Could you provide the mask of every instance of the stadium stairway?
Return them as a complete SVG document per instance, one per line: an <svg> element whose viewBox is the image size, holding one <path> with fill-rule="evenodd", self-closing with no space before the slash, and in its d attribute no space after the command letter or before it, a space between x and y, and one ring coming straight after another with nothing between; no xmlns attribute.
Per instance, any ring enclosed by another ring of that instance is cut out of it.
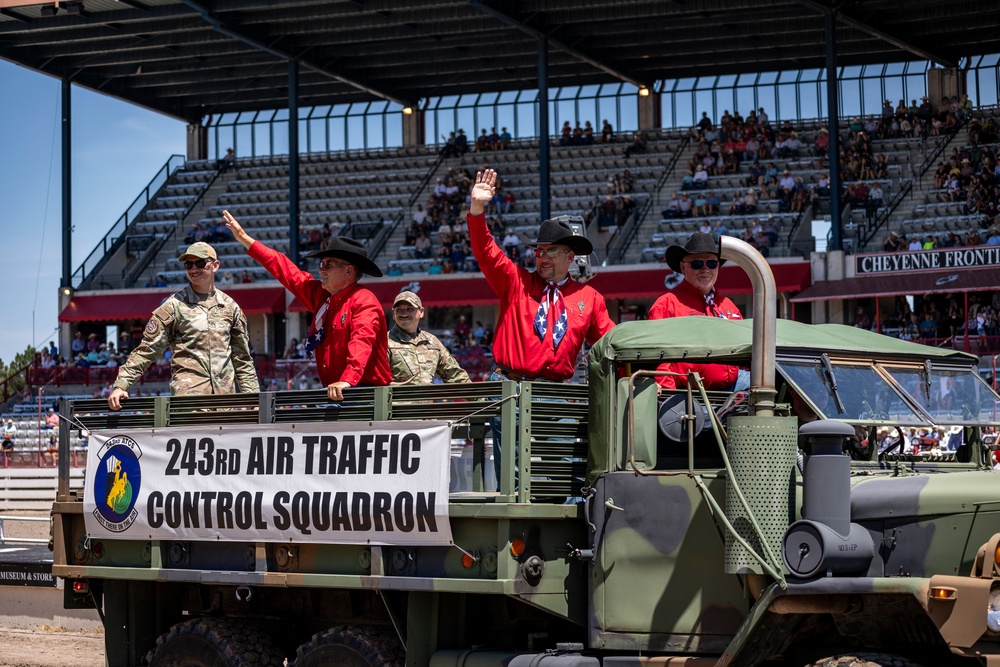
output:
<svg viewBox="0 0 1000 667"><path fill-rule="evenodd" d="M624 264L638 264L644 260L644 250L652 245L652 236L658 232L658 222L669 198L664 194L672 193L680 189L680 184L686 172L687 165L693 157L698 147L697 142L692 141L688 143L682 154L680 155L671 177L660 190L653 193L653 204L632 242L626 250ZM655 260L660 261L661 257Z"/></svg>
<svg viewBox="0 0 1000 667"><path fill-rule="evenodd" d="M929 143L921 153L920 159L914 161L913 188L906 199L902 201L890 217L888 223L874 235L866 246L859 250L865 252L879 252L884 238L893 231L910 239L915 235L923 241L929 235L943 241L951 231L964 238L965 233L976 228L985 241L985 231L982 224L982 215L965 213L961 203L943 203L938 201L935 186L935 174L938 164L949 159L951 148L961 148L971 144L966 127L962 127L954 136L944 139L940 155L929 163L926 171L921 174L917 171L922 162L933 154L938 145Z"/></svg>
<svg viewBox="0 0 1000 667"><path fill-rule="evenodd" d="M406 231L412 219L417 203L424 204L433 190L438 178L444 178L457 163L454 159L438 162L429 169L430 173L428 178L424 181L425 187L418 191L418 187L421 179L414 179L412 185L412 191L409 196L417 195L415 204L411 207L406 207L403 212L402 218L383 245L381 250L373 259L383 272L387 271L391 263L401 259L399 252L404 243ZM405 274L410 273L425 274L432 260L427 259L420 262L403 262L402 268Z"/></svg>
<svg viewBox="0 0 1000 667"><path fill-rule="evenodd" d="M211 202L216 201L220 195L226 191L227 184L233 177L232 172L221 174L209 188L203 197L186 216L179 220L175 229L163 242L156 255L149 263L146 268L136 279L135 286L141 288L149 277L155 278L158 274L167 270L167 263L177 257L176 248L178 244L182 244L186 235L198 220L205 216ZM202 163L194 162L189 162L182 171L176 175L176 180L184 182L185 172L196 171L202 167Z"/></svg>

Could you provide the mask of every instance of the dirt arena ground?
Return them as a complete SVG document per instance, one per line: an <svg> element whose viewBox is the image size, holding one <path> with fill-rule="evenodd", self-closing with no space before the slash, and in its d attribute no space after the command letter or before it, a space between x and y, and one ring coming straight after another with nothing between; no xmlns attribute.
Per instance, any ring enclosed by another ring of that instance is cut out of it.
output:
<svg viewBox="0 0 1000 667"><path fill-rule="evenodd" d="M98 629L78 630L64 627L33 618L26 618L16 622L16 627L0 627L0 667L103 667L105 661L103 633ZM5 521L4 532L6 537L48 538L48 524L44 522ZM27 512L5 511L4 516L21 516L48 517L48 512Z"/></svg>
<svg viewBox="0 0 1000 667"><path fill-rule="evenodd" d="M32 629L12 629L0 628L0 667L101 667L105 665L103 634L60 631L55 631L47 626Z"/></svg>

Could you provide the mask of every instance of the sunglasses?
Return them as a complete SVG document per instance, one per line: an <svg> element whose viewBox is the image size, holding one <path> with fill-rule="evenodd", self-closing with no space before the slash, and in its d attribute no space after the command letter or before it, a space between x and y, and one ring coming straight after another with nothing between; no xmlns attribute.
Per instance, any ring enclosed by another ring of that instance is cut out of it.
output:
<svg viewBox="0 0 1000 667"><path fill-rule="evenodd" d="M209 259L201 259L194 261L185 261L184 264L186 270L189 270L193 268L204 269L207 265L213 261Z"/></svg>
<svg viewBox="0 0 1000 667"><path fill-rule="evenodd" d="M697 270L701 270L702 268L707 266L708 269L713 270L717 269L719 266L719 260L693 260L689 262L686 262L692 269Z"/></svg>
<svg viewBox="0 0 1000 667"><path fill-rule="evenodd" d="M323 270L338 269L343 269L350 265L350 263L333 260L322 260L319 264L319 268Z"/></svg>
<svg viewBox="0 0 1000 667"><path fill-rule="evenodd" d="M561 253L568 252L567 250L560 248L555 248L541 249L536 247L533 251L534 257L540 258L544 256L550 259L554 259Z"/></svg>

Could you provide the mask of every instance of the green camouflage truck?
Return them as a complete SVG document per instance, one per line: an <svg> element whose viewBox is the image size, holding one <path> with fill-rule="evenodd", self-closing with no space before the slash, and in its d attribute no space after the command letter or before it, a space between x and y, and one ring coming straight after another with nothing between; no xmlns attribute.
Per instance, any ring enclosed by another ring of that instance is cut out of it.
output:
<svg viewBox="0 0 1000 667"><path fill-rule="evenodd" d="M131 399L121 413L110 413L103 401L78 401L63 410L92 432L84 490L70 491L66 456L60 457L62 484L53 511L53 573L65 579L66 607L95 607L104 621L108 665L350 665L354 667L606 667L867 665L1000 665L1000 484L981 431L998 424L997 396L979 376L975 357L837 325L808 325L776 319L773 279L765 261L741 241L725 238L721 254L745 268L754 284L753 319L739 322L697 317L620 324L590 350L589 385L511 382L352 389L334 405L319 391ZM684 390L656 391L660 364L680 360L731 363L750 368L751 388L746 393L707 392L693 371ZM947 428L950 445L914 454L906 439L912 429ZM499 490L494 487L487 421L496 415L504 422Z"/></svg>

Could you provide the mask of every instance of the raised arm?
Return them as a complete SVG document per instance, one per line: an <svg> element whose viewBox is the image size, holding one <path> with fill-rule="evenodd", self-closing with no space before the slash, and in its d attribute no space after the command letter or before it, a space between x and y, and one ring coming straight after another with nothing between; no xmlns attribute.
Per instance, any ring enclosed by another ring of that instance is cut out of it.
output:
<svg viewBox="0 0 1000 667"><path fill-rule="evenodd" d="M483 215L486 206L493 198L496 192L495 188L497 179L497 173L492 169L487 168L483 171L477 172L476 181L471 191L471 200L469 213L475 216Z"/></svg>
<svg viewBox="0 0 1000 667"><path fill-rule="evenodd" d="M234 239L240 242L247 250L256 240L247 234L238 221L227 210L223 210L223 217L226 227L232 232Z"/></svg>

